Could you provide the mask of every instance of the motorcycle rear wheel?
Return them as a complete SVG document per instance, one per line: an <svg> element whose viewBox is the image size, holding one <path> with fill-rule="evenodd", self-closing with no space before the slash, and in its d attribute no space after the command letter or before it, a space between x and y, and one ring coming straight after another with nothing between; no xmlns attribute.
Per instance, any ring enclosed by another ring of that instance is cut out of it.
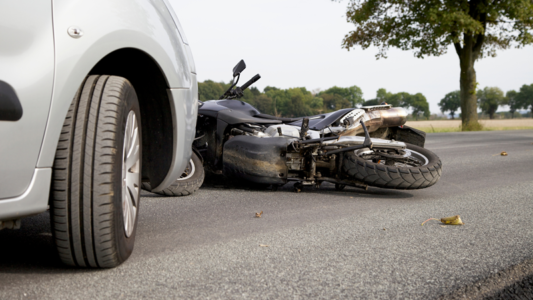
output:
<svg viewBox="0 0 533 300"><path fill-rule="evenodd" d="M442 164L437 155L427 149L406 143L406 156L411 163L399 163L387 164L386 159L376 162L366 158L356 151L352 151L344 153L343 169L348 175L371 186L392 189L401 189L405 190L414 189L421 189L429 187L435 184L439 179L442 173Z"/></svg>

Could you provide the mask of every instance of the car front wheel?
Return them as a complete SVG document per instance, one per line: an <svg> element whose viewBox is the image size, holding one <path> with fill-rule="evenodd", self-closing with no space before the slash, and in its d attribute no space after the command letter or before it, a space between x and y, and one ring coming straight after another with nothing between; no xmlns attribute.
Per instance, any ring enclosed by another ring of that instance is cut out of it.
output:
<svg viewBox="0 0 533 300"><path fill-rule="evenodd" d="M141 148L142 142L140 111L137 96L133 87L128 80L123 77L91 75L86 80L75 96L64 123L55 157L50 205L52 230L60 259L67 265L81 267L106 268L118 266L130 256L133 250L139 208L142 158Z"/></svg>

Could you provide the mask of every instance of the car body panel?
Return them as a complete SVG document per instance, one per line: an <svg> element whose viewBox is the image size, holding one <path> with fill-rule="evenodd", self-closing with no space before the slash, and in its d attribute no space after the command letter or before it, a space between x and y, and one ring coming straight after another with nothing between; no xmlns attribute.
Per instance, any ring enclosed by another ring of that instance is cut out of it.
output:
<svg viewBox="0 0 533 300"><path fill-rule="evenodd" d="M50 183L52 175L52 168L37 168L34 172L29 186L26 190L25 193L17 197L3 200L0 203L0 221L3 220L18 219L46 211L48 207L48 197L50 189Z"/></svg>
<svg viewBox="0 0 533 300"><path fill-rule="evenodd" d="M32 45L44 50L35 41L46 43L46 64L42 62L43 53L35 56L41 58L39 62L27 63L24 68L29 74L21 74L33 80L39 79L44 88L34 89L36 83L22 80L14 86L16 92L28 90L40 95L41 99L25 105L23 93L19 95L25 113L19 122L27 118L33 121L22 130L14 126L15 122L0 122L0 133L14 131L9 137L10 146L4 143L4 135L0 134L0 149L9 149L9 154L0 160L1 164L17 154L27 162L24 178L18 175L12 182L24 180L24 184L5 192L5 182L0 183L0 211L0 221L45 211L48 203L48 191L41 190L39 201L33 189L50 184L51 176L40 175L45 170L51 171L61 130L70 105L77 91L92 68L107 55L117 50L132 48L142 51L152 58L165 76L174 125L173 148L173 158L171 167L162 183L154 189L162 190L179 178L192 154L191 146L195 132L198 96L196 72L190 48L183 33L179 31L180 25L172 9L165 0L53 0L49 1L29 0L30 4L39 8L38 16L35 10L35 24L30 22L37 37ZM5 15L5 7L25 8L26 4L20 1L11 2L3 1L0 16ZM1 74L3 69L11 70L14 65L3 64L7 56L0 52ZM25 147L20 143L15 147L12 140L21 142L31 137L33 148ZM79 28L83 34L78 37L69 35L68 28ZM3 178L8 174L0 164L0 174ZM43 19L47 8L48 13L46 28ZM0 29L0 34L10 30L10 26ZM13 21L0 21L2 26ZM10 129L2 129L5 123ZM33 161L27 158L33 154Z"/></svg>
<svg viewBox="0 0 533 300"><path fill-rule="evenodd" d="M0 203L5 199L22 195L28 188L32 179L42 142L52 95L54 64L54 43L52 25L52 16L51 1L2 1L2 8L0 12L0 79L12 87L22 107L23 112L21 118L15 121L0 121Z"/></svg>
<svg viewBox="0 0 533 300"><path fill-rule="evenodd" d="M141 50L150 55L158 64L167 78L169 88L191 88L192 84L191 74L185 47L169 12L162 1L128 0L117 0L113 1L99 0L86 1L80 0L54 0L54 28L56 36L56 74L54 92L47 133L44 140L43 147L37 167L48 167L52 166L59 133L70 104L82 81L92 68L106 55L116 50L124 48L133 48ZM67 29L72 26L76 26L82 30L83 36L76 39L70 37L67 33ZM98 15L96 21L94 15Z"/></svg>

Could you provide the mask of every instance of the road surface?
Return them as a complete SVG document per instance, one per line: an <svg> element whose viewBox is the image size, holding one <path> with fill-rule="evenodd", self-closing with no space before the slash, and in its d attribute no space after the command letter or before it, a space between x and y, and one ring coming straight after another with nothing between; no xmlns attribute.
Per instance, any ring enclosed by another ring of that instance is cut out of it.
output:
<svg viewBox="0 0 533 300"><path fill-rule="evenodd" d="M319 189L308 188L298 194L288 185L275 192L209 186L201 188L193 197L165 198L144 191L134 253L122 266L109 270L77 270L61 266L55 253L47 213L23 220L21 230L0 230L0 299L166 299L170 298L229 299L254 298L283 299L335 298L364 299L396 299L475 298L505 292L505 286L531 281L533 273L533 131L511 131L429 134L425 145L443 160L443 175L435 186L420 191L400 191L371 188L367 191L354 188L336 192L333 185L325 184ZM441 226L436 220L420 226L429 217L440 218L460 214L465 226ZM262 218L254 218L255 212L263 211ZM500 156L501 151L506 151L509 156Z"/></svg>

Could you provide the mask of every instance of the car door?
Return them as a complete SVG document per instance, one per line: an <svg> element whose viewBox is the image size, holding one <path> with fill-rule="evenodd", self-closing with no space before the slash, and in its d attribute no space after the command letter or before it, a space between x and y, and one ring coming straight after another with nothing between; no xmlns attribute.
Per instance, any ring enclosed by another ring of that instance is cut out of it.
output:
<svg viewBox="0 0 533 300"><path fill-rule="evenodd" d="M44 134L51 100L54 75L54 39L52 27L52 1L38 0L28 0L22 1L0 0L0 200L15 197L24 193L31 183Z"/></svg>

